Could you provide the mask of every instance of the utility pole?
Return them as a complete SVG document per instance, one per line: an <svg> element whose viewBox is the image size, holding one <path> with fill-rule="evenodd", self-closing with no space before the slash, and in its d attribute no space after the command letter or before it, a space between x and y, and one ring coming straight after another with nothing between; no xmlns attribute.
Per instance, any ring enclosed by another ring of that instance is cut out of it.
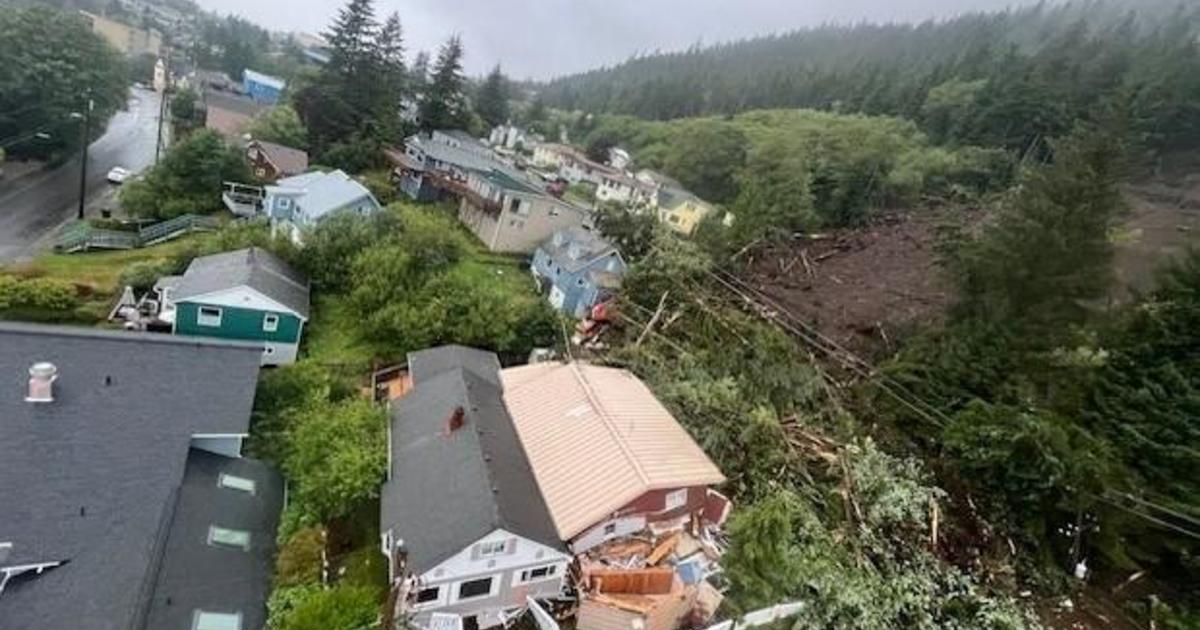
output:
<svg viewBox="0 0 1200 630"><path fill-rule="evenodd" d="M168 94L170 86L169 51L163 61L164 65L165 82L162 90L159 94L160 98L160 105L158 121L158 128L156 140L155 159L155 164L158 163L163 143L163 137L164 121L167 115L168 101Z"/></svg>
<svg viewBox="0 0 1200 630"><path fill-rule="evenodd" d="M88 93L87 106L84 111L81 133L81 152L80 177L78 207L78 219L82 221L85 217L85 205L88 158L88 151L90 140L90 130L91 116L95 101L91 98L89 89Z"/></svg>

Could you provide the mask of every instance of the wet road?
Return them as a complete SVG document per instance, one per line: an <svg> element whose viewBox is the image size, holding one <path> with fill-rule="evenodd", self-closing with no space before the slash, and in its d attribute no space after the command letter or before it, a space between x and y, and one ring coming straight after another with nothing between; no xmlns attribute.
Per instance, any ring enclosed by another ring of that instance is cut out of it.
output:
<svg viewBox="0 0 1200 630"><path fill-rule="evenodd" d="M54 170L35 173L10 182L0 182L0 264L16 261L31 257L52 244L51 237L55 230L76 216L79 184L79 157L77 156ZM127 110L119 112L111 119L105 133L90 146L87 185L87 197L94 200L109 188L105 177L111 168L121 166L137 173L153 163L158 120L159 96L153 91L133 88Z"/></svg>

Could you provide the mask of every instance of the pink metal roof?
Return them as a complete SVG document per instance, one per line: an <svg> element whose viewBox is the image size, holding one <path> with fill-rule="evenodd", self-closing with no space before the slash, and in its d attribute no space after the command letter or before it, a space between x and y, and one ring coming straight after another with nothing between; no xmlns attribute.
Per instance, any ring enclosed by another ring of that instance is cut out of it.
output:
<svg viewBox="0 0 1200 630"><path fill-rule="evenodd" d="M691 437L639 379L626 370L575 363L545 363L502 370L504 398L540 488L561 537L566 541L601 521L626 504L650 490L719 484L726 479Z"/></svg>

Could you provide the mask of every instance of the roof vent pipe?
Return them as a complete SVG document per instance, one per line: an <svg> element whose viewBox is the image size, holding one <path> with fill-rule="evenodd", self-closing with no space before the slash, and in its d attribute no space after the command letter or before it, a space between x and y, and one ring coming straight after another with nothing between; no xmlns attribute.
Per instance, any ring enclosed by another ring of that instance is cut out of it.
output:
<svg viewBox="0 0 1200 630"><path fill-rule="evenodd" d="M57 378L57 367L51 363L45 362L39 362L30 367L27 397L26 401L32 403L46 403L53 402L53 384Z"/></svg>

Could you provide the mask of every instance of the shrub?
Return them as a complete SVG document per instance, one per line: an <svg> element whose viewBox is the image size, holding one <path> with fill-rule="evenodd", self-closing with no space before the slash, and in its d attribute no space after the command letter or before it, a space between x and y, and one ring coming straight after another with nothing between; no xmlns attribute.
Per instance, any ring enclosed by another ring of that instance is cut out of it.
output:
<svg viewBox="0 0 1200 630"><path fill-rule="evenodd" d="M22 280L9 276L0 276L0 311L15 309L28 309L46 311L63 312L72 310L78 306L77 293L74 285L58 280L39 278Z"/></svg>
<svg viewBox="0 0 1200 630"><path fill-rule="evenodd" d="M340 586L326 590L317 590L307 587L298 587L279 597L275 602L278 611L270 611L272 619L269 624L272 630L350 630L369 627L378 621L379 603L376 589L366 587Z"/></svg>
<svg viewBox="0 0 1200 630"><path fill-rule="evenodd" d="M151 289L160 277L173 274L176 266L170 261L145 261L134 263L125 267L119 277L119 287L131 287L136 291L145 291Z"/></svg>
<svg viewBox="0 0 1200 630"><path fill-rule="evenodd" d="M325 543L322 531L319 527L310 527L301 530L292 535L280 549L276 561L276 587L300 586L319 583L322 569L322 553Z"/></svg>

